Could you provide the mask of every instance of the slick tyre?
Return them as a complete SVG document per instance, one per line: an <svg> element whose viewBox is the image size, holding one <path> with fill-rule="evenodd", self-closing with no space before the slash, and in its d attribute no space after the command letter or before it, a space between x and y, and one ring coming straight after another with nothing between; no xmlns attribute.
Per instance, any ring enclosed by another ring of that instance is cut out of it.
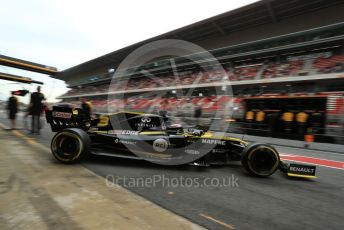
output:
<svg viewBox="0 0 344 230"><path fill-rule="evenodd" d="M73 128L69 128L71 129L66 129L59 132L53 137L51 144L51 149L52 153L56 159L60 162L67 164L71 164L79 162L87 156L89 152L91 142L89 137L87 133L81 129Z"/></svg>
<svg viewBox="0 0 344 230"><path fill-rule="evenodd" d="M264 144L254 143L247 146L244 150L241 158L241 162L243 166L251 175L259 177L267 177L271 175L278 169L280 162L280 158L278 152L271 146Z"/></svg>

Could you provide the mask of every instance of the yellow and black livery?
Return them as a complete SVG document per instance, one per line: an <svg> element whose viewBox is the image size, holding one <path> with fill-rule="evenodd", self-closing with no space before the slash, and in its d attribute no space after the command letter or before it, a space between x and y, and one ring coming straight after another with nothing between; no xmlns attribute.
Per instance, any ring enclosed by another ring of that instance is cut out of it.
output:
<svg viewBox="0 0 344 230"><path fill-rule="evenodd" d="M270 145L258 143L250 143L230 136L225 133L218 133L192 127L185 127L171 123L170 119L158 115L124 111L111 114L103 114L91 117L84 115L82 109L55 106L51 111L46 112L46 118L51 127L52 131L57 133L53 138L51 144L51 150L56 159L64 163L75 163L83 159L89 154L100 155L147 160L156 163L168 165L191 164L199 166L220 165L225 165L232 161L241 161L242 166L252 175L260 177L267 177L280 170L288 175L309 178L315 177L315 166L303 165L289 165L281 161L278 151Z"/></svg>

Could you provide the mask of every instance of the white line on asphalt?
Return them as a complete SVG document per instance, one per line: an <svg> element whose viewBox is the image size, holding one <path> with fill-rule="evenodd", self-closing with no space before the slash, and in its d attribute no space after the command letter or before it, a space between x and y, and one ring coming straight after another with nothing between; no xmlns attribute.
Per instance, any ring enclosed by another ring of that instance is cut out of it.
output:
<svg viewBox="0 0 344 230"><path fill-rule="evenodd" d="M225 227L229 229L236 229L231 225L216 219L212 217L202 213L199 214L199 215L207 219L216 223Z"/></svg>

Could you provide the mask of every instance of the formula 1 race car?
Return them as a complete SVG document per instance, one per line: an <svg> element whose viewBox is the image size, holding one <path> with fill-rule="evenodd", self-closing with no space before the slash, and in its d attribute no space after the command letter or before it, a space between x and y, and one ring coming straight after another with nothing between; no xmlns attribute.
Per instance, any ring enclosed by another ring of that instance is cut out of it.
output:
<svg viewBox="0 0 344 230"><path fill-rule="evenodd" d="M57 132L51 142L51 151L55 158L62 163L75 163L81 161L89 154L110 156L145 160L164 165L174 165L191 164L199 166L224 165L232 161L241 161L242 165L250 174L260 177L266 177L275 173L278 169L290 176L310 178L315 178L315 166L295 164L287 164L281 161L279 154L274 147L265 144L251 143L231 137L224 133L218 133L192 127L183 127L177 124L173 124L168 118L158 115L133 112L120 112L112 114L105 114L92 117L85 115L81 109L75 108L54 106L52 110L46 111L46 120L50 125L53 132Z"/></svg>

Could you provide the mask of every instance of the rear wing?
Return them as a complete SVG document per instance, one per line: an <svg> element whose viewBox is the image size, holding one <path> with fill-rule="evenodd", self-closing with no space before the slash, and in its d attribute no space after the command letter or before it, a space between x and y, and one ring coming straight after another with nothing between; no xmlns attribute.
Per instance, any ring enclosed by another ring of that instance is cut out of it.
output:
<svg viewBox="0 0 344 230"><path fill-rule="evenodd" d="M82 109L78 108L62 107L57 106L53 106L53 109L51 110L46 111L46 119L47 123L49 123L53 132L57 132L64 129L69 128L79 128L86 129L86 125L88 122L87 118L84 115Z"/></svg>

